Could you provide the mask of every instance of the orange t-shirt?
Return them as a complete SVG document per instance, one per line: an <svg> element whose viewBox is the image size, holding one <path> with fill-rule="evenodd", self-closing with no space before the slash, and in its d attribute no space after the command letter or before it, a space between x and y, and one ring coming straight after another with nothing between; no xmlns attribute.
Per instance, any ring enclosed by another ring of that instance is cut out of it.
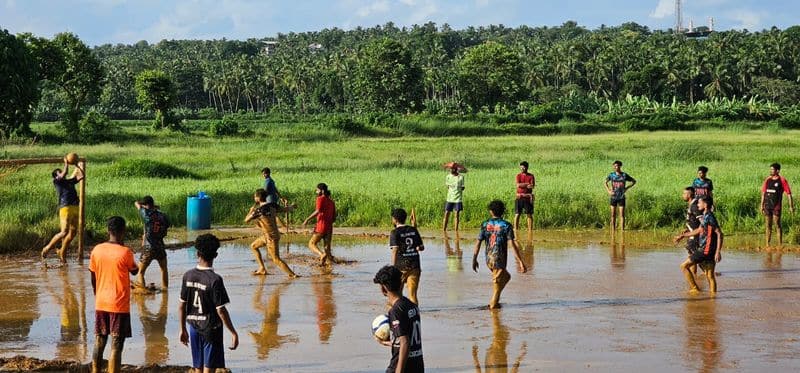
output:
<svg viewBox="0 0 800 373"><path fill-rule="evenodd" d="M130 313L130 271L137 268L132 250L124 245L106 242L95 246L91 253L90 259L89 270L95 274L96 280L96 292L95 296L96 310L117 313Z"/></svg>

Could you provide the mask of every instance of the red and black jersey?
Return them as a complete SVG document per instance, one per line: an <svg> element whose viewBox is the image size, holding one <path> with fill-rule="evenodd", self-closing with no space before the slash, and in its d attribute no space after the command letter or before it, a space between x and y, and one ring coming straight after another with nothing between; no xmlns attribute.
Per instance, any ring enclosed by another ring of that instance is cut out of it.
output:
<svg viewBox="0 0 800 373"><path fill-rule="evenodd" d="M791 191L787 181L784 177L778 175L776 178L771 176L765 180L762 186L762 193L764 196L764 203L767 208L773 208L781 206L783 194L791 194Z"/></svg>

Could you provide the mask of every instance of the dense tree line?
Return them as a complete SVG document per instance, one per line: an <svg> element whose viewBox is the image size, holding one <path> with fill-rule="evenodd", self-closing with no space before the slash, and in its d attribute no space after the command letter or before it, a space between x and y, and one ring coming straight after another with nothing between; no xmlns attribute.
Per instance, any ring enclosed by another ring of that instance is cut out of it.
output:
<svg viewBox="0 0 800 373"><path fill-rule="evenodd" d="M57 115L73 124L74 116L89 105L113 117L122 118L150 115L135 89L139 74L152 70L163 72L171 79L175 105L182 111L327 113L416 112L447 114L525 112L567 96L619 101L631 95L662 103L689 103L716 98L755 97L782 105L796 105L800 96L800 26L756 32L740 31L716 32L701 40L674 35L670 30L654 31L634 23L588 30L570 21L559 27L505 27L501 25L457 30L431 23L401 29L392 24L351 30L327 29L317 32L278 34L275 38L236 40L140 42L132 45L101 45L91 50L91 57L85 56L85 46L71 34L58 34L51 42L25 34L17 37L27 45L31 56L39 59L40 97L36 112L42 119ZM48 53L62 56L61 63L48 63ZM14 67L3 59L2 70ZM591 104L586 110L599 110Z"/></svg>

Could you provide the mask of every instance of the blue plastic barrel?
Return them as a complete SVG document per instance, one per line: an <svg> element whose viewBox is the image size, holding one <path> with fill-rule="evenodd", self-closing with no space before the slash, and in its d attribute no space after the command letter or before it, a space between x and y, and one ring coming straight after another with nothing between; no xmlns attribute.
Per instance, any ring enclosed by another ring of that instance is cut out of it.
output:
<svg viewBox="0 0 800 373"><path fill-rule="evenodd" d="M187 197L187 230L195 230L210 229L211 225L211 198L201 191L197 196L191 196Z"/></svg>

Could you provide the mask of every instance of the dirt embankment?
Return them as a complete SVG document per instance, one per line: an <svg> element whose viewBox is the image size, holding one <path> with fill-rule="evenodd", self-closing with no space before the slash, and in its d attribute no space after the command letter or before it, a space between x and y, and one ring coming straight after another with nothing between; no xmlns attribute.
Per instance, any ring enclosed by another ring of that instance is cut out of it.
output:
<svg viewBox="0 0 800 373"><path fill-rule="evenodd" d="M48 372L74 372L76 373L91 372L91 363L83 364L75 361L59 360L43 360L19 355L11 358L0 358L0 371L9 372L27 372L31 371ZM167 365L163 366L155 365L138 366L128 365L122 365L122 372L133 373L147 373L151 372L172 373L182 373L187 372L192 368L189 366L177 366ZM216 373L231 372L227 369L218 369Z"/></svg>

